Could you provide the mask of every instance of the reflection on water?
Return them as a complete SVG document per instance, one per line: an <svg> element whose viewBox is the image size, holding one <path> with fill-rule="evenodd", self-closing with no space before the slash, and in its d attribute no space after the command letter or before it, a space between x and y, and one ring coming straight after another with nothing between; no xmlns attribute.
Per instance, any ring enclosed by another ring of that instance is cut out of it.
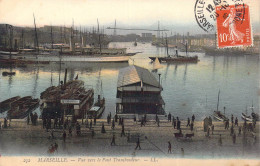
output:
<svg viewBox="0 0 260 166"><path fill-rule="evenodd" d="M258 107L258 95L257 93L259 84L259 60L257 56L206 56L202 53L188 53L191 55L198 55L200 60L197 64L162 64L163 67L157 70L157 72L152 72L156 78L161 74L163 90L162 95L166 103L165 107L167 112L171 112L175 115L185 119L193 114L199 119L212 115L213 109L216 109L217 101L217 94L219 89L221 90L219 108L222 109L225 105L227 116L233 115L239 117L242 111L253 102L255 107ZM101 82L104 96L107 100L106 105L106 110L103 116L104 118L110 112L114 113L115 109L116 95L116 89L118 73L119 69L134 64L152 70L153 66L148 57L154 55L165 56L165 48L157 48L148 43L144 44L139 43L135 48L132 43L111 43L110 47L127 48L127 52L141 52L130 59L129 63L63 63L65 64L52 63L48 65L30 65L17 67L3 66L0 67L0 72L12 70L16 72L16 76L0 77L0 101L17 95L24 96L30 95L34 97L40 97L40 93L50 86L57 86L60 81L64 79L64 72L66 67L68 70L68 80L72 80L78 75L79 79L85 82L86 87L91 87L95 89L95 95L97 95L97 91ZM174 54L174 49L169 49L169 54ZM186 53L179 53L183 55Z"/></svg>

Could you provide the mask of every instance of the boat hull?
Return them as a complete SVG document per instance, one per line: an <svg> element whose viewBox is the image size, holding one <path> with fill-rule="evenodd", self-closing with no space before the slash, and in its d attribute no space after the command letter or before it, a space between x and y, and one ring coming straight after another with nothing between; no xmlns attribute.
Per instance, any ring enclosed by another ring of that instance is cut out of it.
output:
<svg viewBox="0 0 260 166"><path fill-rule="evenodd" d="M228 118L220 112L214 111L214 112L213 116L216 120L221 121L223 122L228 120Z"/></svg>
<svg viewBox="0 0 260 166"><path fill-rule="evenodd" d="M169 63L197 63L199 61L197 56L193 57L148 57L153 61L155 61L156 58L158 58L158 59L160 63L164 62Z"/></svg>
<svg viewBox="0 0 260 166"><path fill-rule="evenodd" d="M248 116L243 113L242 112L241 117L242 119L248 121L252 122L254 120L249 116Z"/></svg>

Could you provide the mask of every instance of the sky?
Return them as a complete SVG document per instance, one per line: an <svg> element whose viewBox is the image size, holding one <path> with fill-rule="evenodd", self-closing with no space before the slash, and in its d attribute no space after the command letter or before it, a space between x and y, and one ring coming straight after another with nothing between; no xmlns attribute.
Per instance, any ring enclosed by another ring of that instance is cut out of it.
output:
<svg viewBox="0 0 260 166"><path fill-rule="evenodd" d="M19 26L33 26L33 13L35 14L36 20L38 26L49 25L62 25L71 26L73 18L75 26L83 25L81 26L90 26L97 25L97 17L99 20L100 25L113 26L115 18L117 20L118 24L134 26L156 26L158 21L160 21L162 27L164 26L181 27L197 25L194 14L195 0L0 0L0 23L7 23ZM251 0L250 3L253 3L251 15L252 22L259 23L260 15L260 0Z"/></svg>

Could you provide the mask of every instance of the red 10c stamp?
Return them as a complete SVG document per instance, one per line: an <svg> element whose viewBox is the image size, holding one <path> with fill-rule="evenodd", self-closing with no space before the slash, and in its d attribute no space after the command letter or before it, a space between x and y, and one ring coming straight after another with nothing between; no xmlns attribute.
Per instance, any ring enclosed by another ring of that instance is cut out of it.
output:
<svg viewBox="0 0 260 166"><path fill-rule="evenodd" d="M244 46L251 46L253 42L252 41L252 34L250 20L249 6L245 4L238 4L240 5L234 4L236 5L228 5L230 6L224 8L221 6L216 6L216 12L218 16L217 19L217 35L218 47L221 48L227 47Z"/></svg>

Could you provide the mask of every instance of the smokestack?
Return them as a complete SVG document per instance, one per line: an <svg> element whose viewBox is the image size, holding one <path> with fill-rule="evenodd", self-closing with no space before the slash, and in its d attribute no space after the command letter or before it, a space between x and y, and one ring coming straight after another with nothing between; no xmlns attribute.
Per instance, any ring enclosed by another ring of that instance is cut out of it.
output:
<svg viewBox="0 0 260 166"><path fill-rule="evenodd" d="M64 84L65 85L66 84L67 76L67 69L66 67L65 71Z"/></svg>
<svg viewBox="0 0 260 166"><path fill-rule="evenodd" d="M160 85L160 78L161 74L157 74L159 75L159 87Z"/></svg>

